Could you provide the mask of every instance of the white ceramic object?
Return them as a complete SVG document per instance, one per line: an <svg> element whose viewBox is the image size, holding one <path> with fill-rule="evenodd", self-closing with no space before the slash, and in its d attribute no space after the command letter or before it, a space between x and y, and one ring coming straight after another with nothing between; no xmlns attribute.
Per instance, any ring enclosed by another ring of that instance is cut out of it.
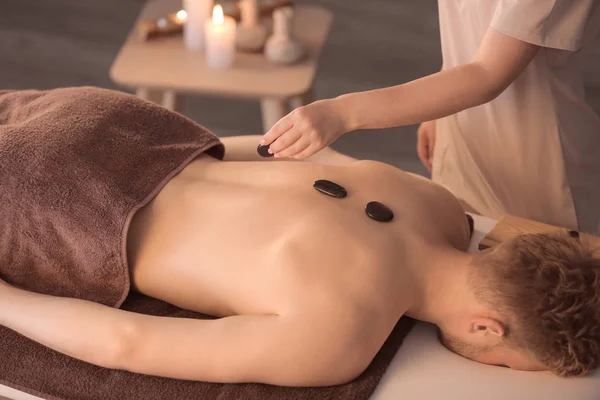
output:
<svg viewBox="0 0 600 400"><path fill-rule="evenodd" d="M265 47L265 55L268 60L274 63L283 64L292 64L297 62L304 56L304 50L298 41L294 39L291 32L294 13L292 7L284 7L278 9L273 12L273 35L267 41Z"/></svg>

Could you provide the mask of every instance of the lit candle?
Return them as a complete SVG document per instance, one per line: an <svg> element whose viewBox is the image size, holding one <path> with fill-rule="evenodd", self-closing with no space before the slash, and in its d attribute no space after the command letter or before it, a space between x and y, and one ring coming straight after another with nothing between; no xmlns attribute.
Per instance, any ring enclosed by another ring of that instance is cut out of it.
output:
<svg viewBox="0 0 600 400"><path fill-rule="evenodd" d="M213 5L213 0L183 0L183 7L185 15L180 11L177 15L177 20L184 20L184 42L186 49L193 51L202 51L205 47L205 39L204 24L207 19L209 19L211 10Z"/></svg>
<svg viewBox="0 0 600 400"><path fill-rule="evenodd" d="M228 68L233 64L235 53L235 45L236 23L233 18L224 16L222 6L220 5L215 5L212 19L205 22L206 52L207 61L210 67L218 69Z"/></svg>
<svg viewBox="0 0 600 400"><path fill-rule="evenodd" d="M185 23L185 22L187 19L187 13L184 9L180 10L176 13L176 20L180 23Z"/></svg>

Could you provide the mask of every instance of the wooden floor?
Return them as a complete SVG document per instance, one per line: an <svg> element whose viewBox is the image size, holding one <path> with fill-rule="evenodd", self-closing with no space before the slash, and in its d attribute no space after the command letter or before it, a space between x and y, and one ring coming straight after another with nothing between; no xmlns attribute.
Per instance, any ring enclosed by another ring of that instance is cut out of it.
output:
<svg viewBox="0 0 600 400"><path fill-rule="evenodd" d="M0 0L0 88L6 89L47 88L82 85L116 88L109 78L107 70L145 0ZM441 63L436 0L403 1L399 0L295 0L299 3L321 4L333 10L335 16L333 29L323 55L316 82L316 97L325 98L349 92L377 88L401 83L437 71ZM415 153L415 126L394 129L346 134L334 146L356 157L378 159L418 173L425 173ZM194 97L186 99L185 114L222 135L262 133L258 102ZM589 101L600 111L600 44L581 55L582 67L586 79Z"/></svg>

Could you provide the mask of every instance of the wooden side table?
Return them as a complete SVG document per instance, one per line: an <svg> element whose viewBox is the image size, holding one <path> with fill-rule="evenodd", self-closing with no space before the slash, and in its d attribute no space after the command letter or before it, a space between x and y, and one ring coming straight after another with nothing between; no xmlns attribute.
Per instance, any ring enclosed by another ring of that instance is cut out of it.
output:
<svg viewBox="0 0 600 400"><path fill-rule="evenodd" d="M306 104L311 101L311 93L320 53L328 35L332 20L331 12L321 7L305 5L296 5L293 32L305 48L307 55L299 64L288 66L275 65L268 62L262 54L237 53L234 66L226 70L214 70L207 66L204 52L186 52L181 35L143 42L132 32L123 45L110 70L110 77L117 83L136 90L138 96L159 103L172 110L180 110L181 100L180 94L186 93L260 99L264 129L267 130L289 111L290 106L295 107ZM138 19L157 18L181 9L181 0L151 0L145 5Z"/></svg>

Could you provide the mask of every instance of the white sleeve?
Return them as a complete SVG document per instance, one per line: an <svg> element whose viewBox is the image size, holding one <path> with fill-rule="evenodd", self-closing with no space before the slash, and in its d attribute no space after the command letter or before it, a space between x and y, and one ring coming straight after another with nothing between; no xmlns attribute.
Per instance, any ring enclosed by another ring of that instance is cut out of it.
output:
<svg viewBox="0 0 600 400"><path fill-rule="evenodd" d="M591 22L591 17L595 8L600 8L600 0L499 0L491 25L492 28L504 34L526 42L545 47L573 51L579 50L582 46L588 24L600 24L600 21Z"/></svg>

